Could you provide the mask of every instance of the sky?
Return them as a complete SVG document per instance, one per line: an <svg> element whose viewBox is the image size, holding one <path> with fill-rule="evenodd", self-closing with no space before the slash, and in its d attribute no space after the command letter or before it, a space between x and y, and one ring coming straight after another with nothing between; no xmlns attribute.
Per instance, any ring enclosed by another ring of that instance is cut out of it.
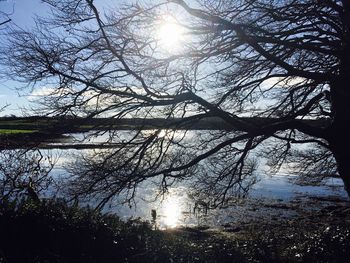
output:
<svg viewBox="0 0 350 263"><path fill-rule="evenodd" d="M9 14L11 19L11 23L14 23L23 28L29 28L34 25L34 19L35 14L41 14L49 12L47 8L40 0L2 0L0 3L0 11ZM0 107L1 107L7 104L10 104L5 111L0 113L0 116L13 114L17 115L21 115L21 108L29 105L28 99L22 94L20 97L17 90L16 92L15 88L23 85L13 81L9 81L4 79L0 79Z"/></svg>
<svg viewBox="0 0 350 263"><path fill-rule="evenodd" d="M26 29L30 29L34 24L34 19L35 15L44 16L50 12L48 6L40 0L0 0L0 12L8 14L11 19L11 23L14 23L22 28ZM13 114L16 115L22 115L23 111L22 109L31 105L29 94L31 92L28 90L19 92L15 89L23 85L24 84L0 78L0 108L7 104L11 104L2 112L0 112L0 116L9 115ZM122 0L97 0L103 4L114 5L122 2ZM29 112L24 111L25 114Z"/></svg>
<svg viewBox="0 0 350 263"><path fill-rule="evenodd" d="M0 108L7 104L10 105L0 112L0 116L10 115L14 115L18 116L32 114L24 108L36 107L33 102L34 94L38 95L36 90L32 92L30 89L25 89L19 90L19 88L25 86L25 84L5 79L0 77ZM45 16L50 14L50 10L47 4L44 3L40 0L0 0L0 12L8 14L11 19L11 23L28 30L35 25L34 19L36 15ZM135 2L135 0L96 0L95 2L97 6L106 9L116 7L124 2L125 3ZM166 46L169 42L173 44L177 40L170 36L177 30L168 27L164 27L164 32L160 31L160 33L166 41L164 45ZM5 24L1 27L7 26ZM189 0L188 2L193 2ZM1 65L0 70L1 72Z"/></svg>

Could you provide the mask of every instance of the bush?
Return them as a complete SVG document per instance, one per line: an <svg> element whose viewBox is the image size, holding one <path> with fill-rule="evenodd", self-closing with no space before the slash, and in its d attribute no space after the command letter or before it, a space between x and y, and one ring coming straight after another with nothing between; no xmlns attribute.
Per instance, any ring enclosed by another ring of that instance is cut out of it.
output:
<svg viewBox="0 0 350 263"><path fill-rule="evenodd" d="M125 222L121 221L116 215L102 214L91 209L67 205L64 201L46 200L39 202L23 201L17 202L2 202L0 209L0 262L106 262L219 262L244 262L242 256L235 251L235 246L202 232L186 229L182 230L166 231L153 230L150 224L137 219L131 219Z"/></svg>
<svg viewBox="0 0 350 263"><path fill-rule="evenodd" d="M13 202L5 202L1 204L0 213L0 249L4 262L114 262L133 261L136 255L146 253L147 244L152 232L150 225L139 220L130 220L124 223L116 215L104 215L87 208L81 208L74 206L69 206L64 202L51 201L35 203L29 201Z"/></svg>

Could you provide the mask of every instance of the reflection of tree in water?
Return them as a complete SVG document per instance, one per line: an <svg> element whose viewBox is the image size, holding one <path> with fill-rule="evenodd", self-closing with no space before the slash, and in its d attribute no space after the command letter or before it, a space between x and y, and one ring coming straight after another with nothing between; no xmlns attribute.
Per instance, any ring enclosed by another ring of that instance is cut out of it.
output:
<svg viewBox="0 0 350 263"><path fill-rule="evenodd" d="M39 200L39 195L47 190L53 182L53 178L48 174L52 170L54 163L50 156L45 156L38 150L24 150L20 149L18 150L2 150L0 153L0 198L3 199L10 199L10 200L28 197L36 201Z"/></svg>
<svg viewBox="0 0 350 263"><path fill-rule="evenodd" d="M254 160L249 158L245 152L245 146L237 147L228 146L207 158L196 158L193 162L193 156L204 154L207 148L216 143L224 140L234 132L222 131L216 131L217 140L212 141L208 140L207 132L194 132L179 133L169 130L153 130L127 142L120 148L104 150L96 150L76 156L68 169L70 179L67 185L69 194L85 201L96 200L97 208L101 208L109 202L114 200L118 196L124 196L126 202L130 202L137 195L137 188L147 181L155 184L160 195L167 194L170 188L180 183L185 185L191 192L194 199L208 202L208 208L223 204L224 200L233 195L244 196L255 180L254 170L255 166Z"/></svg>

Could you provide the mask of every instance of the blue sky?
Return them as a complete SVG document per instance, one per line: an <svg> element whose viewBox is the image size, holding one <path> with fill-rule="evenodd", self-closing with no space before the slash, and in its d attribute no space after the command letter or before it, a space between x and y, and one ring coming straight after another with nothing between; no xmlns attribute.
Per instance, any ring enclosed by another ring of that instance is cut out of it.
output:
<svg viewBox="0 0 350 263"><path fill-rule="evenodd" d="M9 14L12 21L11 23L14 23L23 28L30 28L35 24L33 19L36 14L42 15L48 12L48 7L39 0L6 0L4 1L0 1L0 11ZM0 79L0 107L6 104L10 104L8 108L6 108L5 112L0 113L0 117L6 114L13 114L20 115L21 113L20 107L21 108L29 105L28 99L26 98L24 93L21 92L21 97L15 89L15 88L24 84L20 84L13 81L9 81L4 79Z"/></svg>
<svg viewBox="0 0 350 263"><path fill-rule="evenodd" d="M50 14L50 10L47 4L44 3L40 0L0 0L0 12L9 14L9 16L12 20L11 22L24 29L29 29L35 25L34 21L35 15L45 16ZM28 110L23 110L24 106L28 108L35 106L29 99L30 89L25 89L18 92L18 88L22 87L26 84L5 79L0 77L0 108L8 103L9 105L4 111L0 112L0 116L13 114L19 116L25 114L30 114ZM123 3L130 3L138 0L96 0L95 3L100 7L106 9L116 7ZM187 2L192 3L190 0Z"/></svg>
<svg viewBox="0 0 350 263"><path fill-rule="evenodd" d="M0 12L10 14L11 22L25 29L30 29L34 24L34 19L35 15L44 16L50 12L48 6L40 0L0 0ZM18 115L22 115L22 111L21 108L31 106L27 96L31 90L27 90L19 92L15 89L23 85L23 83L19 83L0 78L0 108L6 104L10 104L4 112L0 112L0 116L8 115L13 114ZM99 0L97 1L103 5L108 4L107 6L119 4L124 0Z"/></svg>

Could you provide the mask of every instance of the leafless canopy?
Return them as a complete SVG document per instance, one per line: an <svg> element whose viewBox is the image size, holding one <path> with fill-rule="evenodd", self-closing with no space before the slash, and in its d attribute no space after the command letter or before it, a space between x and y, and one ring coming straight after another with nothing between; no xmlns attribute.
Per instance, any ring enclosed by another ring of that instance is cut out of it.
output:
<svg viewBox="0 0 350 263"><path fill-rule="evenodd" d="M37 200L39 195L48 190L50 185L51 187L54 179L48 175L54 165L54 161L48 156L44 156L39 150L2 150L0 153L0 201L5 200L12 200L24 198L31 198Z"/></svg>
<svg viewBox="0 0 350 263"><path fill-rule="evenodd" d="M152 1L122 6L101 6L97 1L89 0L57 1L45 0L52 8L52 17L37 20L37 28L30 32L14 29L7 34L8 48L0 60L9 67L8 75L31 85L34 89L44 87L51 93L42 100L42 107L48 114L86 117L131 118L163 118L173 122L172 129L136 130L127 133L111 131L109 139L123 143L117 149L96 152L77 161L73 186L76 193L88 197L93 194L99 197L102 205L125 190L132 198L138 185L146 179L154 180L163 191L176 182L188 179L194 184L197 194L212 198L215 204L223 204L229 196L245 192L254 181L253 172L256 165L255 159L263 154L269 158L271 165L278 167L294 152L293 145L307 144L301 150L316 146L310 154L300 154L292 160L301 162L304 173L339 173L348 187L347 158L343 155L344 139L349 133L349 108L346 103L350 92L343 84L349 79L350 8L347 0L247 0L215 1L211 0L185 1ZM181 28L184 35L180 48L169 51L164 48L156 32L168 16ZM219 119L233 128L225 131L194 132L189 130L189 125L208 118ZM320 169L307 169L316 166Z"/></svg>

